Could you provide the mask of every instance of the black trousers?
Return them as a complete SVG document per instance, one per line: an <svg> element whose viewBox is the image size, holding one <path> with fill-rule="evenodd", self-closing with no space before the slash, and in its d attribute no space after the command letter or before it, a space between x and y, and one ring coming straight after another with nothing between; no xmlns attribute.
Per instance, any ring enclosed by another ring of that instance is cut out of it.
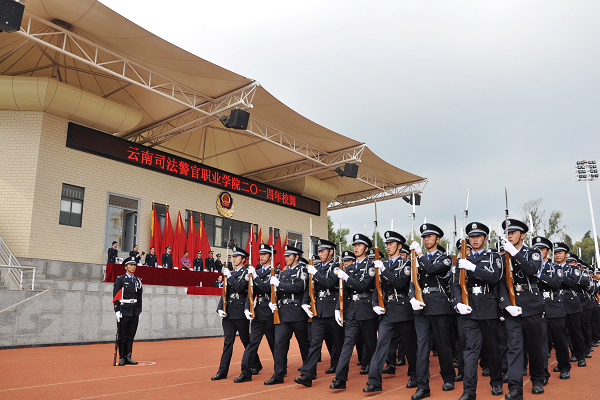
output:
<svg viewBox="0 0 600 400"><path fill-rule="evenodd" d="M378 322L377 318L358 321L354 319L344 319L344 341L336 370L336 379L347 381L348 378L349 364L359 333L361 333L364 340L366 351L363 351L362 364L365 367L370 364L371 359L376 347Z"/></svg>
<svg viewBox="0 0 600 400"><path fill-rule="evenodd" d="M414 320L417 337L417 347L416 376L419 389L429 389L429 381L430 375L429 366L430 344L430 335L433 335L433 342L437 351L441 371L441 375L445 383L454 382L455 374L453 364L449 334L449 315L445 314L439 315L430 315L416 314Z"/></svg>
<svg viewBox="0 0 600 400"><path fill-rule="evenodd" d="M572 346L573 354L578 360L585 360L585 347L583 338L581 330L581 313L574 313L572 314L567 314L565 320Z"/></svg>
<svg viewBox="0 0 600 400"><path fill-rule="evenodd" d="M591 351L592 337L592 326L591 328L592 308L584 308L582 312L580 317L581 329L584 347L583 346L584 351L584 355L589 353Z"/></svg>
<svg viewBox="0 0 600 400"><path fill-rule="evenodd" d="M416 351L417 345L414 321L390 322L386 319L382 319L379 324L379 334L376 349L371 359L369 371L369 380L371 384L377 387L382 387L382 373L385 362L389 355L389 350L394 336L397 334L407 350L406 355L408 362L408 371L407 375L412 379L416 379Z"/></svg>
<svg viewBox="0 0 600 400"><path fill-rule="evenodd" d="M457 323L458 334L457 347L457 353L458 373L464 375L464 360L465 338L465 332L463 324L463 319L458 316Z"/></svg>
<svg viewBox="0 0 600 400"><path fill-rule="evenodd" d="M251 368L263 369L257 352L263 337L266 336L269 347L274 358L275 332L275 326L272 319L268 320L260 320L254 319L251 323L250 337L249 342L245 349L242 359L241 370L242 376L251 377Z"/></svg>
<svg viewBox="0 0 600 400"><path fill-rule="evenodd" d="M597 343L600 339L600 308L597 303L594 302L594 306L592 310L592 341Z"/></svg>
<svg viewBox="0 0 600 400"><path fill-rule="evenodd" d="M519 394L523 394L523 369L524 361L523 350L524 344L527 348L529 357L530 376L533 384L543 384L543 368L542 345L543 334L542 329L542 315L538 315L523 317L522 316L514 317L505 312L505 325L507 333L507 340L508 348L507 352L508 370L508 390L516 390Z"/></svg>
<svg viewBox="0 0 600 400"><path fill-rule="evenodd" d="M275 326L274 373L272 378L283 380L287 372L287 356L292 335L295 335L300 351L303 364L307 358L310 345L308 337L308 321L286 322L282 322Z"/></svg>
<svg viewBox="0 0 600 400"><path fill-rule="evenodd" d="M224 334L224 342L223 351L219 366L218 373L223 373L227 376L231 360L236 333L238 333L244 347L246 348L249 342L249 321L246 319L233 319L223 318L222 323Z"/></svg>
<svg viewBox="0 0 600 400"><path fill-rule="evenodd" d="M321 355L323 341L328 336L333 337L333 342L331 358L331 367L337 367L338 362L344 340L344 333L343 328L338 325L334 317L329 317L325 318L313 318L312 323L310 345L308 356L303 364L301 371L301 376L307 376L311 378L316 375L316 367Z"/></svg>
<svg viewBox="0 0 600 400"><path fill-rule="evenodd" d="M502 362L502 370L505 374L508 370L508 365L507 356L508 350L507 335L505 321L500 321L499 328L499 335L500 339L499 344Z"/></svg>
<svg viewBox="0 0 600 400"><path fill-rule="evenodd" d="M571 368L569 350L566 336L565 323L565 318L561 317L562 318L543 318L543 333L544 335L542 343L543 347L542 350L544 361L544 376L549 379L550 375L548 368L548 354L550 353L548 335L552 336L556 353L556 357L560 371L570 371Z"/></svg>
<svg viewBox="0 0 600 400"><path fill-rule="evenodd" d="M463 384L464 392L476 397L476 393L478 376L478 362L480 355L486 354L486 365L489 369L490 373L490 386L502 386L502 363L499 342L500 338L499 333L499 319L481 320L468 319L459 317L462 321L462 326L464 330L465 343L464 352L464 377Z"/></svg>
<svg viewBox="0 0 600 400"><path fill-rule="evenodd" d="M118 325L119 328L118 343L120 358L127 356L131 357L132 349L133 342L136 334L139 321L139 316L135 316L131 317L124 316L120 318L120 322Z"/></svg>

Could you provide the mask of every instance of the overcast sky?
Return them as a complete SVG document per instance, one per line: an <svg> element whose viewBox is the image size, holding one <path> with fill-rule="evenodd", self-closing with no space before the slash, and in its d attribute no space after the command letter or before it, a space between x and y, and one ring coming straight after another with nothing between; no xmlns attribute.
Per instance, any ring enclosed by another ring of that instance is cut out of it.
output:
<svg viewBox="0 0 600 400"><path fill-rule="evenodd" d="M365 143L379 156L395 166L429 179L417 215L417 227L425 217L451 235L454 213L461 227L467 187L470 191L469 220L494 225L504 216L504 187L508 187L509 205L512 216L521 217L520 204L542 197L541 209L562 211L568 234L576 240L592 227L585 183L573 181L574 162L581 159L600 160L600 1L300 1L197 1L101 0L105 4L142 27L200 57L246 77L255 79L282 102L306 117L341 134ZM410 232L410 207L401 198L378 203L380 230L388 229L393 218L395 231ZM373 231L373 204L330 213L335 222L356 232ZM600 180L590 185L598 222L600 218Z"/></svg>

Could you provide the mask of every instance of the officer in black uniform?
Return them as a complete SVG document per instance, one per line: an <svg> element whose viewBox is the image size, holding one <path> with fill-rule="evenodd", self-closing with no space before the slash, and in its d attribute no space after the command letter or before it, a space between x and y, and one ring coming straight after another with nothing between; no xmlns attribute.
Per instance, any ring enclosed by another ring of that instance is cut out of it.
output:
<svg viewBox="0 0 600 400"><path fill-rule="evenodd" d="M274 276L270 278L270 283L277 288L278 303L275 305L269 302L271 310L279 309L280 323L275 326L275 342L274 373L271 379L263 383L266 385L283 384L287 366L287 354L292 333L297 339L303 363L306 361L310 344L308 337L308 318L306 313L302 308L303 298L308 286L308 274L299 262L303 251L293 246L285 245L285 263L288 268L281 273L279 278Z"/></svg>
<svg viewBox="0 0 600 400"><path fill-rule="evenodd" d="M132 347L139 321L139 317L142 312L142 296L143 292L142 279L134 275L137 265L135 259L131 258L126 258L123 263L126 269L126 274L116 277L113 288L113 297L117 297L118 292L123 290L119 299L114 300L114 309L118 324L119 331L118 338L118 343L120 358L118 365L121 366L128 364L139 364L131 359L132 351Z"/></svg>
<svg viewBox="0 0 600 400"><path fill-rule="evenodd" d="M581 321L581 329L584 345L584 358L591 358L592 340L592 329L591 325L592 311L594 305L591 299L589 292L591 280L585 264L580 259L576 257L577 264L577 268L579 268L580 275L580 279L577 285L576 292L582 306Z"/></svg>
<svg viewBox="0 0 600 400"><path fill-rule="evenodd" d="M134 245L133 249L129 252L129 257L134 259L136 262L137 265L140 262L141 258L140 254L138 250L139 249L138 245Z"/></svg>
<svg viewBox="0 0 600 400"><path fill-rule="evenodd" d="M111 246L108 250L108 255L107 264L112 263L116 263L116 259L118 258L118 251L117 249L118 243L117 241L113 241Z"/></svg>
<svg viewBox="0 0 600 400"><path fill-rule="evenodd" d="M551 241L546 238L538 236L532 239L534 246L540 249L543 258L542 271L538 281L538 285L545 303L543 323L543 331L544 335L542 345L542 352L544 360L544 382L546 384L551 375L548 370L548 356L549 350L548 331L551 334L556 352L556 356L560 373L560 379L569 379L571 366L569 358L569 350L566 337L565 322L565 311L562 298L559 292L563 278L563 272L561 267L549 261L548 256L552 250L553 246Z"/></svg>
<svg viewBox="0 0 600 400"><path fill-rule="evenodd" d="M232 266L231 255L228 255L227 258L227 268L232 269Z"/></svg>
<svg viewBox="0 0 600 400"><path fill-rule="evenodd" d="M193 263L193 267L195 271L203 271L203 260L201 256L202 255L202 251L197 251L197 255L195 259L194 257ZM232 267L229 269L233 269Z"/></svg>
<svg viewBox="0 0 600 400"><path fill-rule="evenodd" d="M560 241L554 244L554 255L556 263L562 268L562 272L563 278L561 284L560 294L563 300L563 304L565 311L565 324L571 340L573 358L569 360L573 362L577 361L579 367L586 367L583 337L581 331L581 324L580 320L582 309L580 301L575 291L581 276L580 272L578 268L567 263L569 258L575 259L569 255L569 247Z"/></svg>
<svg viewBox="0 0 600 400"><path fill-rule="evenodd" d="M162 256L162 267L172 269L173 267L173 261L171 251L171 246L168 246Z"/></svg>
<svg viewBox="0 0 600 400"><path fill-rule="evenodd" d="M146 256L145 261L145 265L149 266L150 267L156 267L157 265L157 256L155 253L155 247L151 247L150 250L150 251Z"/></svg>
<svg viewBox="0 0 600 400"><path fill-rule="evenodd" d="M273 313L269 306L271 299L271 286L270 281L272 264L271 253L277 254L270 244L259 244L260 263L256 267L248 266L248 272L252 274L253 278L254 310L254 318L250 312L250 305L249 298L247 298L244 312L247 319L251 321L251 330L250 341L244 352L241 367L241 374L238 378L234 379L235 383L247 382L252 380L252 375L258 374L260 370L251 368L250 361L256 358L258 349L264 335L265 336L272 354L275 358L275 329ZM280 276L280 271L277 267L275 271L275 276Z"/></svg>
<svg viewBox="0 0 600 400"><path fill-rule="evenodd" d="M450 326L452 337L451 341L452 345L456 347L456 357L458 370L455 378L455 382L463 381L464 377L464 356L465 338L463 326L463 319L459 318L460 313L454 313L450 318L451 326ZM462 240L458 239L456 243L456 248L459 254L461 252ZM467 240L467 255L471 254L472 248ZM456 271L456 265L453 265L453 275ZM454 305L456 300L451 298L451 301ZM452 285L454 278L452 278ZM456 330L453 333L452 330Z"/></svg>
<svg viewBox="0 0 600 400"><path fill-rule="evenodd" d="M451 270L452 259L438 250L437 246L443 236L443 231L436 225L427 223L420 227L421 236L428 253L423 255L421 247L418 242L413 241L409 247L417 253L418 269L418 280L423 294L423 303L415 298L415 288L411 281L409 296L411 304L415 314L414 319L417 336L417 359L416 374L418 389L412 396L411 400L418 400L430 396L429 375L430 334L433 336L433 342L437 350L441 373L444 383L442 387L442 391L450 391L454 389L455 372L453 366L452 354L449 333L449 314L452 308L449 298L445 292L447 283L444 279Z"/></svg>
<svg viewBox="0 0 600 400"><path fill-rule="evenodd" d="M221 272L223 268L223 264L221 260L221 254L217 254L216 257L218 258L215 260L214 267L214 271L212 272Z"/></svg>
<svg viewBox="0 0 600 400"><path fill-rule="evenodd" d="M223 274L227 279L227 299L226 310L223 312L223 305L222 296L219 303L217 311L222 320L224 336L224 346L219 368L217 374L210 379L212 380L219 380L227 378L229 368L233 350L236 333L238 333L243 345L246 348L249 342L249 322L244 313L246 300L248 296L248 272L244 265L248 257L248 253L244 250L239 248L233 248L233 261L235 270L231 271L224 269Z"/></svg>
<svg viewBox="0 0 600 400"><path fill-rule="evenodd" d="M502 279L499 285L500 303L500 308L504 310L505 325L507 333L508 347L507 357L508 365L508 383L509 393L504 397L508 399L523 399L523 387L524 347L526 347L529 357L530 376L533 385L532 394L540 394L544 392L543 382L544 380L542 346L542 313L545 306L537 284L542 268L542 257L539 249L527 247L523 243L528 227L525 223L515 219L509 219L501 224L507 234L508 238L500 237L505 253L510 254L513 280L513 287L516 305L511 304L506 279Z"/></svg>
<svg viewBox="0 0 600 400"><path fill-rule="evenodd" d="M460 315L461 323L461 328L464 332L465 341L464 350L464 364L463 393L459 400L476 400L476 395L478 372L478 362L480 355L486 354L487 365L489 369L493 396L499 396L503 394L502 385L502 364L499 343L499 334L500 314L497 285L503 274L503 267L501 258L498 253L484 251L490 229L484 224L477 222L467 224L466 230L472 250L465 259L459 259L452 285L452 297L454 308ZM467 304L463 303L460 281L460 271L465 270L465 279L468 295Z"/></svg>
<svg viewBox="0 0 600 400"><path fill-rule="evenodd" d="M356 261L347 267L345 271L338 269L338 277L344 281L344 299L338 299L344 302L344 324L345 332L344 342L336 370L336 376L330 386L331 389L345 389L348 377L349 363L359 332L362 333L366 350L362 357L362 365L361 374L368 373L371 359L376 347L377 339L378 317L372 308L371 301L373 294L375 270L373 262L368 259L367 253L372 244L371 240L366 235L356 234L353 237L353 244ZM336 322L341 325L339 303L335 313Z"/></svg>
<svg viewBox="0 0 600 400"><path fill-rule="evenodd" d="M376 260L373 265L380 270L381 283L384 300L385 308L379 307L377 291L373 292L372 302L373 310L380 316L379 331L376 349L371 361L369 372L369 383L363 392L373 392L382 390L382 380L383 366L389 353L389 349L393 336L397 334L402 342L408 361L408 372L409 380L405 387L412 388L417 387L416 374L416 353L417 343L414 322L414 314L408 296L411 279L411 268L410 261L400 257L400 250L406 239L399 233L387 230L384 234L387 252L390 259L384 263Z"/></svg>
<svg viewBox="0 0 600 400"><path fill-rule="evenodd" d="M333 342L330 369L325 373L333 373L337 367L344 339L343 328L335 321L335 312L339 295L339 279L335 272L339 269L339 265L333 259L336 246L333 242L323 239L318 239L318 253L320 265L316 266L308 265L309 280L312 276L317 314L313 316L310 310L310 297L306 298L306 303L302 306L312 321L310 347L308 356L301 369L301 376L294 379L295 382L308 387L312 386L312 380L316 375L316 367L321 355L322 344L327 335L333 338Z"/></svg>
<svg viewBox="0 0 600 400"><path fill-rule="evenodd" d="M214 264L213 251L209 251L209 255L205 260L205 266L207 271L212 272L214 271Z"/></svg>

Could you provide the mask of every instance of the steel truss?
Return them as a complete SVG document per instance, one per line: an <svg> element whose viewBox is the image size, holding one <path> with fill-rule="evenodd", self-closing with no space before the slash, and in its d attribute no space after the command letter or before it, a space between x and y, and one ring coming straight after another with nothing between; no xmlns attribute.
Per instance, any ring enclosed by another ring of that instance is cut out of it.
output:
<svg viewBox="0 0 600 400"><path fill-rule="evenodd" d="M329 203L327 210L330 211L353 207L365 204L372 203L376 201L381 201L422 193L428 181L426 178L424 180L404 185L398 185L394 187L387 187L387 190L375 190L368 192L357 193L340 196ZM366 183L364 175L362 178L359 171L358 179Z"/></svg>

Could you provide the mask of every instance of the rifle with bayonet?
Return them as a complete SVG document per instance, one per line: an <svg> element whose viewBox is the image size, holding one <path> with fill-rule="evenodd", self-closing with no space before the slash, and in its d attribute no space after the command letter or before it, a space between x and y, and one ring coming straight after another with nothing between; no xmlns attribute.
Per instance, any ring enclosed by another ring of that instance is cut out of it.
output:
<svg viewBox="0 0 600 400"><path fill-rule="evenodd" d="M253 284L253 276L250 272L248 275L248 289L249 307L249 311L253 319L255 316L254 307ZM254 239L253 235L253 224L251 225L251 229L250 236L251 234L250 244L249 251L250 249L249 256L249 265L252 266L252 243Z"/></svg>
<svg viewBox="0 0 600 400"><path fill-rule="evenodd" d="M463 223L463 227L461 231L461 259L466 259L467 255L466 225L466 220L468 216L468 210L469 188L467 194L466 207L464 213ZM461 289L461 302L466 305L469 306L468 290L466 280L466 270L461 267L459 281Z"/></svg>
<svg viewBox="0 0 600 400"><path fill-rule="evenodd" d="M310 310L313 316L317 315L316 304L316 300L314 294L314 288L313 275L309 273L309 288L310 306ZM310 242L309 249L309 265L313 266L313 256L312 251L313 247L312 242L312 233L313 235L312 226L312 216L310 219L310 229L309 244ZM309 317L309 321L313 320Z"/></svg>
<svg viewBox="0 0 600 400"><path fill-rule="evenodd" d="M419 283L418 278L418 263L416 251L413 249L411 252L411 280L414 287L415 295L415 299L421 302L423 302L422 290ZM414 239L414 223L416 215L415 210L415 196L413 192L412 197L412 203L411 226L411 243Z"/></svg>
<svg viewBox="0 0 600 400"><path fill-rule="evenodd" d="M339 291L338 295L339 299L340 319L342 325L343 325L344 317L344 282L342 278L339 278ZM341 220L340 225L338 241L339 253L339 264L338 268L343 271L345 270L343 263L342 255L341 240Z"/></svg>
<svg viewBox="0 0 600 400"><path fill-rule="evenodd" d="M275 274L276 264L274 260L274 254L275 240L273 240L273 244L271 248L271 271L270 276L274 278ZM271 303L273 304L277 304L276 291L275 286L271 284ZM280 319L278 309L277 307L273 313L274 323L275 324L280 324Z"/></svg>
<svg viewBox="0 0 600 400"><path fill-rule="evenodd" d="M378 306L383 309L385 309L385 307L383 299L383 295L380 278L380 273L379 268L375 268L375 287L377 292L378 302ZM378 246L377 227L377 212L376 201L374 202L375 206L374 237L374 242L375 242L374 246L375 260L378 261L380 260L380 255Z"/></svg>
<svg viewBox="0 0 600 400"><path fill-rule="evenodd" d="M227 295L227 279L225 276L223 281L222 300L222 309L224 313L226 313ZM226 252L226 256L228 260L229 253L228 255L229 250L229 246L227 246ZM229 229L229 236L231 239L231 226ZM227 269L228 267L229 269L229 265L226 260Z"/></svg>
<svg viewBox="0 0 600 400"><path fill-rule="evenodd" d="M509 299L512 306L516 306L516 297L514 287L513 271L511 257L510 253L507 251L504 252L506 263L505 275L507 290L508 288ZM508 240L508 222L509 212L508 205L507 190L505 186L505 202L506 206L505 211L505 240Z"/></svg>

